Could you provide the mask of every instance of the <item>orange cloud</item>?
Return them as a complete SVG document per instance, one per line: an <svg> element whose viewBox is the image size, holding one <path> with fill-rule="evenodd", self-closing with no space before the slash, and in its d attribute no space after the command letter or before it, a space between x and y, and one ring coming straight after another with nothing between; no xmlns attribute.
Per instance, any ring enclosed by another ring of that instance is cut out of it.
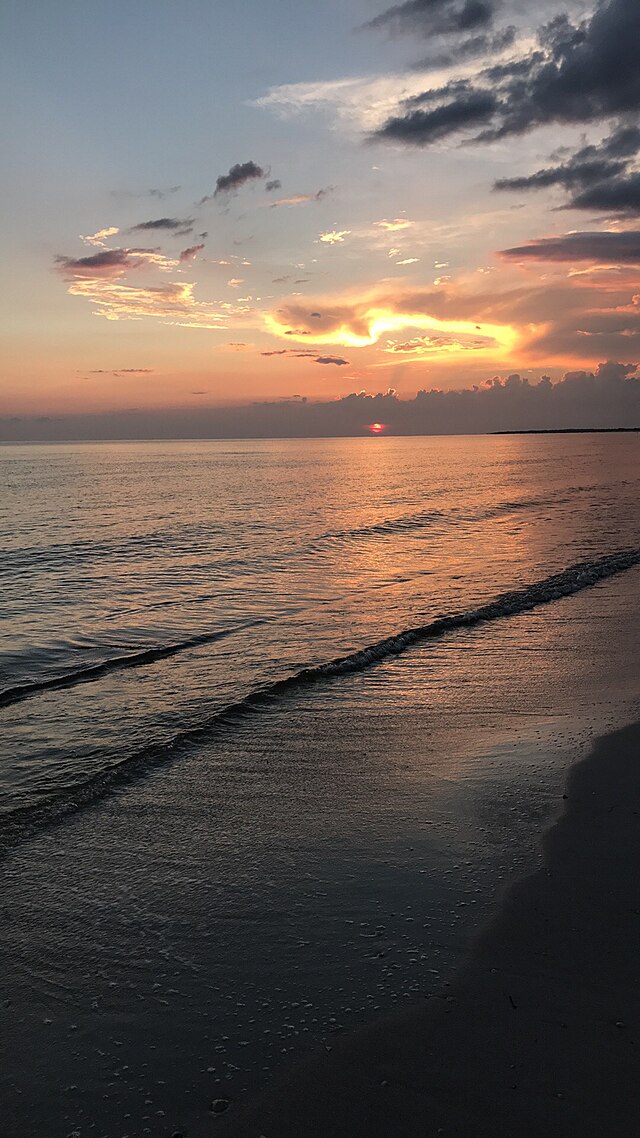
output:
<svg viewBox="0 0 640 1138"><path fill-rule="evenodd" d="M112 281L85 279L79 279L70 284L68 291L71 295L84 297L94 305L94 314L112 321L138 319L151 317L167 324L213 329L226 327L231 316L244 316L248 309L196 301L193 296L194 283L179 282L156 286L134 287ZM221 312L223 306L227 311Z"/></svg>
<svg viewBox="0 0 640 1138"><path fill-rule="evenodd" d="M88 236L81 236L81 240L90 245L101 248L105 247L106 241L104 240L119 233L119 227L112 226L98 230L95 234Z"/></svg>
<svg viewBox="0 0 640 1138"><path fill-rule="evenodd" d="M59 255L55 260L57 268L65 277L73 279L98 279L113 280L121 278L128 271L145 267L156 268L166 272L178 266L178 261L167 257L153 249L141 248L118 248L111 250L107 249L85 257L75 258Z"/></svg>
<svg viewBox="0 0 640 1138"><path fill-rule="evenodd" d="M371 294L360 299L349 297L337 300L315 301L307 305L292 301L265 318L269 331L278 336L287 336L296 340L312 334L314 342L349 347L375 346L386 333L412 329L430 333L421 342L423 351L428 347L435 352L471 349L491 353L492 358L502 358L514 350L520 338L517 329L510 323L464 318L464 314L455 312L455 303L444 293L423 291L415 293Z"/></svg>
<svg viewBox="0 0 640 1138"><path fill-rule="evenodd" d="M396 218L392 220L383 219L379 221L374 222L374 226L383 230L392 232L407 229L414 226L414 222L407 219Z"/></svg>
<svg viewBox="0 0 640 1138"><path fill-rule="evenodd" d="M330 231L320 234L319 241L324 243L331 244L341 243L344 242L344 238L350 234L352 230L335 231Z"/></svg>

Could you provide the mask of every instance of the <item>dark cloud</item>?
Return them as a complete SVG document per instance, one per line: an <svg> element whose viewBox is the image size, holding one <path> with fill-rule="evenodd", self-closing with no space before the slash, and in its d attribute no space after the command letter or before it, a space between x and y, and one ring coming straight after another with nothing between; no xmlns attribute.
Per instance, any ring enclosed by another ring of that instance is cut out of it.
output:
<svg viewBox="0 0 640 1138"><path fill-rule="evenodd" d="M426 145L461 129L486 120L496 106L496 98L490 91L472 90L460 95L455 99L428 110L416 109L390 119L377 133L377 137L392 140Z"/></svg>
<svg viewBox="0 0 640 1138"><path fill-rule="evenodd" d="M367 23L365 27L371 29L384 29L393 34L419 34L428 37L469 31L490 25L494 16L494 4L488 0L406 0L406 2L394 6L384 11Z"/></svg>
<svg viewBox="0 0 640 1138"><path fill-rule="evenodd" d="M271 179L266 182L265 188L266 192L272 192L281 189L282 184L280 179Z"/></svg>
<svg viewBox="0 0 640 1138"><path fill-rule="evenodd" d="M573 232L559 237L551 237L532 241L522 246L502 250L499 255L506 259L521 261L529 260L553 262L572 262L581 261L606 264L640 264L640 231L604 232Z"/></svg>
<svg viewBox="0 0 640 1138"><path fill-rule="evenodd" d="M180 235L185 235L192 231L194 222L192 218L185 219L181 219L170 217L163 217L139 223L131 227L129 232L148 231L166 231Z"/></svg>
<svg viewBox="0 0 640 1138"><path fill-rule="evenodd" d="M182 263L187 262L196 257L198 253L202 251L205 247L203 243L200 243L182 250L179 255L179 261Z"/></svg>
<svg viewBox="0 0 640 1138"><path fill-rule="evenodd" d="M324 356L317 355L317 350L272 349L274 350L261 351L260 355L264 357L279 357L286 356L292 358L301 358L310 359L319 364L326 365L346 366L350 362L342 357Z"/></svg>
<svg viewBox="0 0 640 1138"><path fill-rule="evenodd" d="M301 437L360 436L369 434L367 424L378 421L387 424L390 435L475 434L498 431L640 427L640 378L634 364L606 362L593 370L569 371L557 383L545 376L536 382L516 373L503 377L491 377L483 383L458 390L420 390L414 399L401 399L392 391L375 394L356 392L334 401L310 401L299 397L250 405L134 410L36 419L0 419L0 438L7 441L67 439Z"/></svg>
<svg viewBox="0 0 640 1138"><path fill-rule="evenodd" d="M540 169L530 175L497 180L494 186L495 190L527 191L559 186L570 192L566 208L601 210L623 214L634 214L640 212L640 175L632 169L633 160L640 149L640 129L636 126L626 126L616 130L599 144L583 146L562 163Z"/></svg>
<svg viewBox="0 0 640 1138"><path fill-rule="evenodd" d="M348 364L348 360L343 360L342 356L318 356L318 349L309 349L305 348L301 349L291 348L272 348L270 352L261 352L261 356L288 356L294 360L313 360L314 363L330 363L337 364L338 368L343 365Z"/></svg>
<svg viewBox="0 0 640 1138"><path fill-rule="evenodd" d="M61 255L56 256L55 262L60 272L67 276L111 277L120 275L132 266L128 250L120 248L112 250L106 250L87 256L79 258L72 258Z"/></svg>
<svg viewBox="0 0 640 1138"><path fill-rule="evenodd" d="M636 172L624 177L599 183L585 188L573 196L569 204L571 208L580 209L598 210L621 214L640 214L640 172Z"/></svg>
<svg viewBox="0 0 640 1138"><path fill-rule="evenodd" d="M475 59L482 56L494 56L512 46L516 38L516 28L511 25L495 33L483 33L469 37L460 41L450 50L432 54L421 59L413 66L413 70L421 71L449 67L468 59Z"/></svg>
<svg viewBox="0 0 640 1138"><path fill-rule="evenodd" d="M54 262L59 272L67 278L76 279L116 280L128 271L144 267L155 267L165 268L174 264L156 249L141 247L128 248L106 249L91 255L79 258L73 258L62 255L55 256Z"/></svg>
<svg viewBox="0 0 640 1138"><path fill-rule="evenodd" d="M234 194L244 185L249 182L267 177L267 172L253 161L250 160L246 162L234 164L227 173L219 176L216 181L216 186L213 194L203 197L199 204L204 204L213 199L226 195Z"/></svg>
<svg viewBox="0 0 640 1138"><path fill-rule="evenodd" d="M440 103L421 117L408 107L378 130L376 137L401 141L415 145L425 145L473 127L482 127L473 136L476 141L489 141L528 131L538 126L551 123L586 124L615 119L620 123L640 110L640 74L637 46L640 41L640 3L636 0L601 0L594 13L588 19L574 23L565 15L559 16L538 30L536 46L525 58L478 71L473 81L464 85L450 102ZM434 131L434 116L439 116L439 127ZM430 98L434 92L425 91L425 98Z"/></svg>
<svg viewBox="0 0 640 1138"><path fill-rule="evenodd" d="M284 356L288 356L292 358L311 358L315 360L317 356L317 350L283 349L274 350L261 351L260 355L264 357Z"/></svg>

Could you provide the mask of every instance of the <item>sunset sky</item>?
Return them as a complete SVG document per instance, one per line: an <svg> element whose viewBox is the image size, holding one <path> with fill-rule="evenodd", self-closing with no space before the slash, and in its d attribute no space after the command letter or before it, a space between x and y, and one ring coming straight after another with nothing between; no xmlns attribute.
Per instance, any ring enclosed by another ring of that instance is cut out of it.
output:
<svg viewBox="0 0 640 1138"><path fill-rule="evenodd" d="M319 3L186 0L4 0L2 21L4 361L0 414L23 419L139 409L191 409L299 396L328 401L362 390L413 397L418 389L466 387L516 371L533 382L613 360L634 364L640 357L640 131L639 0L410 0L391 8L373 0L323 0Z"/></svg>

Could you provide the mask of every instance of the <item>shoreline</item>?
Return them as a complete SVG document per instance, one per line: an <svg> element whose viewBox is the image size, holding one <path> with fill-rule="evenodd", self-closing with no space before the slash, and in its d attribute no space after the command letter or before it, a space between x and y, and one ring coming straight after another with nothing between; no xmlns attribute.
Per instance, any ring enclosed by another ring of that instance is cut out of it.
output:
<svg viewBox="0 0 640 1138"><path fill-rule="evenodd" d="M328 1077L324 1060L351 1053L351 1041L387 1033L389 1023L415 1024L410 1009L429 1009L430 1025L461 975L477 934L499 909L506 888L540 866L540 837L562 810L567 772L585 757L593 740L639 718L636 677L629 664L638 654L637 571L532 614L463 633L459 651L423 647L347 684L320 686L265 712L259 734L249 720L190 754L12 849L2 865L5 934L2 955L6 1029L1 1047L7 1127L14 1137L90 1135L204 1138L243 1124L257 1104L269 1101L295 1118L286 1080L309 1071L312 1089ZM402 1110L411 1111L413 1091L400 1084L404 1106L391 1102L389 1128L368 1122L365 1132L403 1138ZM355 1059L345 1091L379 1112L380 1104ZM337 1107L322 1136L359 1133ZM259 1121L243 1133L279 1138L283 1127ZM231 1100L231 1109L215 1117L208 1108L217 1097Z"/></svg>
<svg viewBox="0 0 640 1138"><path fill-rule="evenodd" d="M497 916L479 938L446 995L429 1000L426 1009L387 1018L342 1040L331 1052L289 1070L253 1102L214 1119L220 1130L234 1138L365 1138L418 1138L439 1134L459 1138L540 1138L544 1135L625 1136L640 1131L640 991L637 984L637 962L640 957L640 890L636 871L640 860L640 722L596 739L588 755L569 770L564 814L543 836L544 867L511 887Z"/></svg>

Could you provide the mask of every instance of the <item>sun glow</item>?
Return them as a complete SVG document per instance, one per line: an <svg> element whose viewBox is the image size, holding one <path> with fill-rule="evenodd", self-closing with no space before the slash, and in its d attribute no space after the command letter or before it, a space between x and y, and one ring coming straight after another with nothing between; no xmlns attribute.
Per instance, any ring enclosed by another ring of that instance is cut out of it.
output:
<svg viewBox="0 0 640 1138"><path fill-rule="evenodd" d="M379 435L384 432L387 424L377 423L368 424L366 429L373 435Z"/></svg>
<svg viewBox="0 0 640 1138"><path fill-rule="evenodd" d="M330 315L308 323L302 318L293 327L285 322L285 314L267 314L265 319L268 330L273 334L295 341L308 343L311 336L315 344L329 344L346 348L370 347L376 345L384 335L410 329L429 333L411 354L438 358L465 355L473 351L474 356L490 355L492 359L506 357L514 350L520 338L519 332L512 326L459 320L441 319L421 312L395 311L389 308L374 306L368 307L353 305L353 312L346 319L334 318Z"/></svg>

